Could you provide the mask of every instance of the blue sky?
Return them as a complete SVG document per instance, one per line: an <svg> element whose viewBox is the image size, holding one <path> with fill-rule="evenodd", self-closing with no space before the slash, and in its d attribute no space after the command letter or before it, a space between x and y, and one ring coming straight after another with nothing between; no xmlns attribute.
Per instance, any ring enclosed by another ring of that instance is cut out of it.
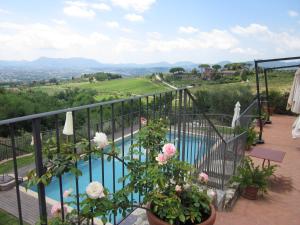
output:
<svg viewBox="0 0 300 225"><path fill-rule="evenodd" d="M109 0L28 0L0 0L0 60L33 60L42 56L51 57L85 57L108 63L144 63L164 61L172 62L183 61L203 62L212 63L224 60L239 61L271 57L296 56L300 51L300 0L253 0L249 1L233 0L222 1L218 0Z"/></svg>

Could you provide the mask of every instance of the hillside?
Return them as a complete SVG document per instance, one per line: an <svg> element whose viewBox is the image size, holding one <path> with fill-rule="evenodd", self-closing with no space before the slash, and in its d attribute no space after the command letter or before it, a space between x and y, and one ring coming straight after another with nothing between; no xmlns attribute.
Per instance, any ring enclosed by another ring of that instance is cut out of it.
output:
<svg viewBox="0 0 300 225"><path fill-rule="evenodd" d="M116 98L128 97L131 96L157 92L168 90L169 88L165 86L158 82L152 81L148 78L140 77L135 78L130 78L111 80L99 82L89 83L88 81L82 82L65 82L61 84L57 85L49 85L39 86L31 88L32 90L41 91L45 92L51 95L67 89L72 89L77 88L87 90L85 89L95 90L98 94L94 97L98 101L104 99L111 98L115 99Z"/></svg>

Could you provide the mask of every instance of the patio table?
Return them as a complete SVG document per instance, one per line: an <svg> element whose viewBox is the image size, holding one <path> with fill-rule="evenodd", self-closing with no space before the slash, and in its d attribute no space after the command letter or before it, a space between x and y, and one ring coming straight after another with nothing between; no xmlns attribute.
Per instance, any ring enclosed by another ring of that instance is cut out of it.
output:
<svg viewBox="0 0 300 225"><path fill-rule="evenodd" d="M256 147L250 152L249 156L255 157L258 158L263 159L262 167L264 167L265 162L267 159L268 163L268 166L270 166L270 161L278 162L280 163L282 162L285 155L285 152L280 151L271 149Z"/></svg>

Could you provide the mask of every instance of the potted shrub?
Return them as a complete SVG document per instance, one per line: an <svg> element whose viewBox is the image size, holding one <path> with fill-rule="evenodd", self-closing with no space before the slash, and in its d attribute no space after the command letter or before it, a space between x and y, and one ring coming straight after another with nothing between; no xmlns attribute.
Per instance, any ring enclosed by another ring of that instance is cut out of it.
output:
<svg viewBox="0 0 300 225"><path fill-rule="evenodd" d="M178 160L179 156L174 145L166 142L167 127L164 121L161 120L150 123L140 131L137 144L133 146L130 154L139 154L138 147L140 144L146 151L148 161L142 161L132 158L128 162L128 175L123 179L128 183L127 190L122 190L128 193L133 192L139 193L144 196L142 204L147 206L147 216L150 225L159 225L176 224L180 225L195 224L214 224L216 216L215 209L211 204L211 200L206 191L200 188L199 184L207 183L208 179L207 175L203 173L196 175L195 171L189 163Z"/></svg>
<svg viewBox="0 0 300 225"><path fill-rule="evenodd" d="M267 193L268 179L274 173L276 166L277 165L273 165L266 167L255 166L253 162L250 157L246 157L238 168L237 171L237 175L233 176L231 182L235 182L239 183L242 190L242 194L245 198L253 200L257 199L258 193L259 190L263 193Z"/></svg>

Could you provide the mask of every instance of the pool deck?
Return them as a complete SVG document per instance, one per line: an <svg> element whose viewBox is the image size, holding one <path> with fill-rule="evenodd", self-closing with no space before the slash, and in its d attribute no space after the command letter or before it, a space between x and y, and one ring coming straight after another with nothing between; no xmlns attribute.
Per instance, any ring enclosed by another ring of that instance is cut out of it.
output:
<svg viewBox="0 0 300 225"><path fill-rule="evenodd" d="M231 212L219 212L217 215L217 220L215 225L278 225L286 224L291 225L300 225L300 219L299 217L300 213L300 139L292 139L291 134L291 127L296 117L276 115L272 117L272 124L264 127L263 137L265 144L259 146L259 147L272 149L286 152L285 157L275 172L276 178L271 180L271 184L267 195L262 196L256 201L245 199L241 196ZM261 165L262 160L253 158L256 163Z"/></svg>

